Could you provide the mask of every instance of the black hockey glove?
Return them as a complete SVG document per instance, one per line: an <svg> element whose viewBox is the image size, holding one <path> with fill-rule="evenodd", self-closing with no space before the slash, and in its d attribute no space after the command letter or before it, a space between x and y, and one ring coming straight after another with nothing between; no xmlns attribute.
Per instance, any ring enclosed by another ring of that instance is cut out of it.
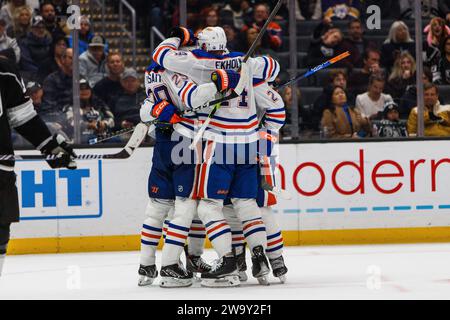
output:
<svg viewBox="0 0 450 320"><path fill-rule="evenodd" d="M185 46L192 46L196 45L197 41L197 39L194 34L192 30L182 27L176 27L172 28L169 34L169 38L174 37L180 38L181 42L180 47Z"/></svg>
<svg viewBox="0 0 450 320"><path fill-rule="evenodd" d="M39 149L43 155L49 156L53 155L58 156L54 159L50 160L46 160L50 167L54 169L61 168L65 167L71 170L77 169L77 165L73 158L76 158L76 154L74 152L72 147L66 142L64 137L60 135L55 134Z"/></svg>

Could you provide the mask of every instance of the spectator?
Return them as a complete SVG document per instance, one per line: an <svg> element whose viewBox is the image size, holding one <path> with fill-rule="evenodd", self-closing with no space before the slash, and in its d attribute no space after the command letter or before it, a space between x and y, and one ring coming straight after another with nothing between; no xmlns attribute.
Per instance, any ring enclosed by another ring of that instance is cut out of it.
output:
<svg viewBox="0 0 450 320"><path fill-rule="evenodd" d="M314 66L322 63L344 52L348 49L343 42L343 35L340 29L333 26L330 20L325 20L318 25L314 31L312 40L308 52L306 60L308 65ZM334 66L337 68L351 68L352 65L347 58L338 62Z"/></svg>
<svg viewBox="0 0 450 320"><path fill-rule="evenodd" d="M439 91L437 86L433 84L424 85L424 132L425 136L450 136L450 106L441 106L439 100ZM411 112L408 119L407 125L409 136L417 136L418 113L418 109L416 106Z"/></svg>
<svg viewBox="0 0 450 320"><path fill-rule="evenodd" d="M230 14L230 18L232 19L234 28L238 30L243 29L246 24L251 22L253 13L253 9L250 4L247 0L241 1L243 0L231 0L229 4L228 4L222 9L221 16L227 16L228 11ZM225 23L229 23L228 19Z"/></svg>
<svg viewBox="0 0 450 320"><path fill-rule="evenodd" d="M261 46L266 48L270 48L274 50L279 50L282 45L282 40L281 36L282 34L282 30L279 24L275 22L270 22L268 27L263 37ZM267 20L269 16L270 12L270 7L266 4L263 3L255 5L253 19L250 24L247 24L243 29L244 32L253 27L259 31Z"/></svg>
<svg viewBox="0 0 450 320"><path fill-rule="evenodd" d="M61 37L53 40L51 51L53 57L44 62L40 65L37 73L37 77L38 81L42 83L48 75L58 70L62 64L61 60L63 54L67 48L67 41L65 37Z"/></svg>
<svg viewBox="0 0 450 320"><path fill-rule="evenodd" d="M428 66L431 70L433 74L433 83L437 83L441 82L441 80L439 68L439 64L441 60L442 53L444 52L444 44L445 40L450 33L450 28L446 26L444 19L437 17L432 19L430 23L424 30L425 33L427 33L427 38L424 44L424 50L426 53L426 58L424 64Z"/></svg>
<svg viewBox="0 0 450 320"><path fill-rule="evenodd" d="M285 105L286 117L285 126L281 129L281 133L284 139L288 139L293 136L292 127L291 128L292 120L292 110L294 106L292 104L293 98L292 91L292 87L290 86L286 86L288 87L285 87L281 95L283 99ZM297 101L298 105L294 107L299 110L301 109L297 106L300 106L301 100L301 93L300 88L296 87ZM300 113L299 115L299 125L300 123Z"/></svg>
<svg viewBox="0 0 450 320"><path fill-rule="evenodd" d="M446 85L450 84L450 36L449 36L445 39L444 43L443 52L439 65L440 80L439 82Z"/></svg>
<svg viewBox="0 0 450 320"><path fill-rule="evenodd" d="M295 17L296 15L296 20L320 20L322 16L322 13L321 0L299 0L295 8L296 8Z"/></svg>
<svg viewBox="0 0 450 320"><path fill-rule="evenodd" d="M365 52L363 56L363 66L362 70L353 70L349 77L348 84L349 90L355 95L364 93L368 86L370 77L375 74L382 75L384 74L380 68L380 59L381 55L379 50L369 47Z"/></svg>
<svg viewBox="0 0 450 320"><path fill-rule="evenodd" d="M72 75L73 49L66 49L62 56L61 63L59 70L49 75L45 80L43 85L44 93L42 105L40 112L40 114L46 121L51 122L65 123L66 119L64 113L69 107L73 105Z"/></svg>
<svg viewBox="0 0 450 320"><path fill-rule="evenodd" d="M90 86L93 87L101 80L106 77L106 57L104 51L106 43L105 39L101 35L97 35L90 39L88 50L80 56L79 60L80 66L80 74L89 81Z"/></svg>
<svg viewBox="0 0 450 320"><path fill-rule="evenodd" d="M108 106L111 106L111 101L115 100L116 95L119 94L122 89L120 81L121 75L124 71L125 67L124 64L123 59L120 53L110 53L107 57L106 61L107 65L107 76L103 79L98 82L93 89L94 90L94 94L104 101Z"/></svg>
<svg viewBox="0 0 450 320"><path fill-rule="evenodd" d="M347 77L346 72L342 69L334 69L329 74L329 83L325 88L323 93L318 97L314 103L312 114L312 118L313 128L318 131L323 112L329 106L328 102L329 100L330 92L334 87L338 86L344 88L344 90L347 90ZM354 105L355 99L353 95L346 92L349 104Z"/></svg>
<svg viewBox="0 0 450 320"><path fill-rule="evenodd" d="M324 18L334 19L338 19L340 20L348 18L353 19L359 19L360 11L353 5L358 1L346 0L322 0L322 10Z"/></svg>
<svg viewBox="0 0 450 320"><path fill-rule="evenodd" d="M25 0L10 0L0 8L0 19L4 20L6 24L6 28L13 24L13 16L14 12L18 7L23 6L26 4Z"/></svg>
<svg viewBox="0 0 450 320"><path fill-rule="evenodd" d="M338 86L329 91L328 100L328 108L324 110L321 124L324 132L326 132L323 137L330 138L362 138L367 136L369 132L369 123L366 119L362 117L360 113L356 108L349 106L345 90L341 87Z"/></svg>
<svg viewBox="0 0 450 320"><path fill-rule="evenodd" d="M350 60L353 66L357 68L363 68L363 57L366 51L370 48L377 48L375 43L364 38L364 32L363 25L361 21L356 19L349 22L348 27L348 38L344 39L344 44L348 49L351 53Z"/></svg>
<svg viewBox="0 0 450 320"><path fill-rule="evenodd" d="M208 7L203 9L200 13L200 17L201 21L197 29L196 34L204 29L204 28L209 27L214 27L219 26L219 16L218 12L215 8L211 7Z"/></svg>
<svg viewBox="0 0 450 320"><path fill-rule="evenodd" d="M26 37L27 33L31 31L32 11L31 7L25 6L20 7L16 8L13 14L13 20L12 24L8 27L7 32L8 36L17 40Z"/></svg>
<svg viewBox="0 0 450 320"><path fill-rule="evenodd" d="M398 99L404 95L408 87L415 84L416 80L416 66L414 58L407 52L403 52L397 59L390 75L388 79L388 88L387 92L391 94L394 99Z"/></svg>
<svg viewBox="0 0 450 320"><path fill-rule="evenodd" d="M57 20L56 15L55 9L51 1L44 1L40 6L40 13L43 18L45 23L45 27L52 37L52 39L56 39L66 35L60 26Z"/></svg>
<svg viewBox="0 0 450 320"><path fill-rule="evenodd" d="M408 135L405 122L400 121L399 114L399 109L397 103L390 101L385 104L383 111L383 118L377 126L377 137L390 138L407 137Z"/></svg>
<svg viewBox="0 0 450 320"><path fill-rule="evenodd" d="M407 119L411 111L417 104L417 89L416 85L412 85L407 87L405 94L399 99L398 98L399 104L400 119ZM432 75L431 71L428 67L424 67L423 80L424 85L432 84Z"/></svg>
<svg viewBox="0 0 450 320"><path fill-rule="evenodd" d="M103 101L94 95L88 81L82 78L80 81L80 121L81 143L86 143L91 139L101 135L108 134L114 126L114 116L110 110ZM72 128L74 125L73 108L70 106L66 113L68 123Z"/></svg>
<svg viewBox="0 0 450 320"><path fill-rule="evenodd" d="M31 32L28 33L27 36L19 41L19 45L21 50L21 70L33 74L37 73L40 64L51 58L51 51L50 53L52 39L46 29L42 16L36 16L33 18Z"/></svg>
<svg viewBox="0 0 450 320"><path fill-rule="evenodd" d="M94 37L94 35L91 31L91 24L89 18L86 16L81 16L80 19L79 41L79 55L81 55L87 51L88 49L89 44L90 40ZM69 36L69 47L73 49L73 41L72 36Z"/></svg>
<svg viewBox="0 0 450 320"><path fill-rule="evenodd" d="M278 60L278 57L275 51L271 49L266 47L262 47L261 42L262 41L259 41L256 46L254 53L254 56L270 56L276 60ZM259 33L258 29L254 28L248 28L246 32L246 44L247 46L244 51L248 51L251 46L256 39Z"/></svg>
<svg viewBox="0 0 450 320"><path fill-rule="evenodd" d="M222 25L225 32L227 40L227 49L232 52L235 51L244 51L244 49L238 38L237 30L231 25L229 24Z"/></svg>
<svg viewBox="0 0 450 320"><path fill-rule="evenodd" d="M8 58L8 60L15 64L19 63L20 59L20 49L17 43L16 39L11 38L7 36L6 31L6 23L4 20L0 19L0 56L4 56L4 57Z"/></svg>
<svg viewBox="0 0 450 320"><path fill-rule="evenodd" d="M126 68L121 77L121 81L122 89L120 93L113 102L113 105L111 109L116 119L116 129L125 129L130 128L140 122L140 106L142 102L146 97L144 90L141 90L137 72L131 68Z"/></svg>
<svg viewBox="0 0 450 320"><path fill-rule="evenodd" d="M407 51L413 56L415 56L415 44L410 35L409 30L406 24L402 21L397 21L392 24L390 29L388 37L385 41L382 47L381 61L383 66L389 71L390 71L398 57L403 51Z"/></svg>
<svg viewBox="0 0 450 320"><path fill-rule="evenodd" d="M386 103L393 100L391 96L383 93L384 88L385 84L385 80L382 76L378 75L373 75L370 79L368 89L369 90L365 93L357 96L356 101L356 108L360 111L361 115L369 120L379 118L383 110Z"/></svg>

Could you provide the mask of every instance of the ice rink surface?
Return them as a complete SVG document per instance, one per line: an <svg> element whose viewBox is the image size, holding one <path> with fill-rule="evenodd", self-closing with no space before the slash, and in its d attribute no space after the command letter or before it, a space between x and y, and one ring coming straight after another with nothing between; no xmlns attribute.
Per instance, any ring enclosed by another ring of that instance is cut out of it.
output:
<svg viewBox="0 0 450 320"><path fill-rule="evenodd" d="M289 270L287 284L280 284L277 279L271 278L272 285L265 287L259 286L248 271L250 280L237 288L212 289L200 287L200 283L195 283L192 287L180 289L162 289L156 283L149 287L137 287L138 252L8 256L6 262L3 276L0 280L0 299L147 299L154 300L187 299L191 300L264 299L286 300L291 299L450 299L450 244L418 244L412 245L333 246L295 247L286 248L284 256ZM214 251L206 250L205 257L212 260L216 257Z"/></svg>

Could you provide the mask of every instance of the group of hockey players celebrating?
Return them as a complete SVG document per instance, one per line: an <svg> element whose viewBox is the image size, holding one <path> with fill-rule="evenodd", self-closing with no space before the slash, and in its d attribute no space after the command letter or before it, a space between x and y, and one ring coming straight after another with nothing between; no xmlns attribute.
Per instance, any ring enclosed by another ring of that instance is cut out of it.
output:
<svg viewBox="0 0 450 320"><path fill-rule="evenodd" d="M260 284L267 285L270 268L275 277L285 282L287 270L282 255L283 241L280 229L275 220L271 208L276 202L276 195L270 191L275 182L274 173L276 165L274 147L279 129L284 125L285 111L282 98L270 85L281 71L278 62L267 56L251 58L244 62L244 54L227 51L225 31L219 27L209 27L203 30L195 37L191 30L178 26L171 31L171 35L154 50L152 57L153 61L146 73L145 82L147 97L141 108L141 120L153 129L156 141L148 184L149 200L141 235L141 258L139 272L139 286L151 285L159 275L155 256L160 237L164 237L160 273L160 287L184 287L192 285L195 274L200 276L202 287L234 287L247 280L245 248L249 247L252 263L251 272ZM201 258L207 235L219 259L210 265ZM208 102L226 96L234 91L238 97L223 102L218 106L208 106ZM209 116L207 127L198 143L194 139ZM186 257L186 266L179 260L184 250ZM210 113L214 107L215 113L211 119Z"/></svg>

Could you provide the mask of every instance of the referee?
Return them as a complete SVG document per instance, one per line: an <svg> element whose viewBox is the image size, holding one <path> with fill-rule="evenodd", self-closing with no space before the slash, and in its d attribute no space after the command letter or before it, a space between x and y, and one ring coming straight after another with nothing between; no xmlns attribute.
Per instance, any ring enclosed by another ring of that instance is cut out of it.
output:
<svg viewBox="0 0 450 320"><path fill-rule="evenodd" d="M61 168L76 169L76 163L72 160L76 156L71 146L67 144L62 136L58 135L52 136L49 130L45 124L37 114L29 97L24 94L26 90L22 80L16 69L4 58L0 55L0 155L13 155L13 147L11 139L11 128L13 128L37 148L44 155L57 155L57 159L47 161L51 168ZM10 236L10 224L19 221L19 207L17 190L16 185L16 176L14 172L14 160L9 160L5 161L0 161L0 276Z"/></svg>

